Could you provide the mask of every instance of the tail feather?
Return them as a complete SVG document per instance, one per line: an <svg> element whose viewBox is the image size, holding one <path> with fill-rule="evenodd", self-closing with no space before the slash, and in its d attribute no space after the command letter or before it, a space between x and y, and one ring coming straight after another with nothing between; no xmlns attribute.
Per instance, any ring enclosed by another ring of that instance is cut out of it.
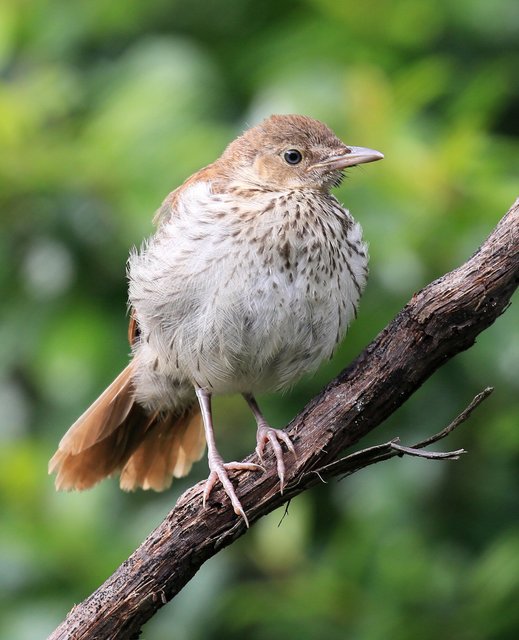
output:
<svg viewBox="0 0 519 640"><path fill-rule="evenodd" d="M119 471L142 440L149 419L139 405L135 404L122 424L103 439L85 449L74 453L70 450L60 447L49 462L49 473L57 472L55 484L57 490L84 490L93 486L103 479Z"/></svg>
<svg viewBox="0 0 519 640"><path fill-rule="evenodd" d="M178 477L188 474L193 462L201 457L205 444L199 409L194 405L181 414L147 415L144 409L135 402L132 381L132 365L130 364L72 426L62 439L56 452L49 463L49 473L57 472L55 485L58 490L87 489L106 477L121 471L121 488L131 490L141 487L145 489L151 488L160 491L170 486L173 476Z"/></svg>
<svg viewBox="0 0 519 640"><path fill-rule="evenodd" d="M202 417L198 405L196 404L188 417L189 418L180 443L178 456L174 458L174 450L171 451L170 462L170 468L174 477L179 478L187 475L190 471L192 464L201 458L205 450L206 443Z"/></svg>
<svg viewBox="0 0 519 640"><path fill-rule="evenodd" d="M199 460L203 453L205 446L205 441L200 412L197 406L193 405L190 409L181 416L169 414L158 417L154 425L148 430L144 439L125 465L121 473L120 485L122 489L129 491L134 490L138 487L160 491L168 488L171 484L173 477L181 477L188 474L194 461Z"/></svg>
<svg viewBox="0 0 519 640"><path fill-rule="evenodd" d="M76 454L105 439L124 422L135 404L132 385L132 363L130 363L98 398L78 419L69 429L61 441L59 446L60 450L66 451L71 454Z"/></svg>

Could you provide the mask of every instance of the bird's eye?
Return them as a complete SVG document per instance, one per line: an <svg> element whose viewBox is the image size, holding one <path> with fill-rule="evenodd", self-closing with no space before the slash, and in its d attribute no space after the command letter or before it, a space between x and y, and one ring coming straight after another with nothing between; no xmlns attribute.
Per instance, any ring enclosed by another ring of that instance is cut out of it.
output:
<svg viewBox="0 0 519 640"><path fill-rule="evenodd" d="M284 157L285 161L289 164L291 165L295 165L301 162L302 158L302 155L300 151L296 149L290 149L286 151L285 150Z"/></svg>

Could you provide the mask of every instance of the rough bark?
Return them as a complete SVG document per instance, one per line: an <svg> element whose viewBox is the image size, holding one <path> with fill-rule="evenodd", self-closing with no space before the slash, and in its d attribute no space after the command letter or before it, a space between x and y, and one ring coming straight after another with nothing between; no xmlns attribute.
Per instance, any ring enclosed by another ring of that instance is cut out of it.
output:
<svg viewBox="0 0 519 640"><path fill-rule="evenodd" d="M436 370L455 355L473 345L478 334L492 324L506 309L519 282L519 199L488 238L466 263L435 281L416 294L375 340L290 423L286 430L297 448L297 460L289 467L286 490L281 496L272 456L266 456L267 472L263 474L244 472L234 478L237 492L251 524L320 480L319 470L331 475L343 473L349 465L333 465L341 451L355 443L393 413ZM183 494L167 517L105 583L83 602L72 609L66 619L50 636L51 640L65 639L126 639L139 637L141 626L161 607L178 593L205 561L246 532L245 523L233 513L228 500L220 490L215 489L206 509L202 509L202 482ZM246 459L258 462L253 455Z"/></svg>

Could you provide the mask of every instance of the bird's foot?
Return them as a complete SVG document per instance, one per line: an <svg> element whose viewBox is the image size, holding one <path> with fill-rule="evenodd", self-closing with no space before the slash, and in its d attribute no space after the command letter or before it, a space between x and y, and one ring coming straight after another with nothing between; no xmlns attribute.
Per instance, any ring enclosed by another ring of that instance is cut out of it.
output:
<svg viewBox="0 0 519 640"><path fill-rule="evenodd" d="M266 443L270 443L276 459L277 469L277 473L280 481L281 493L283 492L285 481L285 466L283 458L283 453L281 443L284 443L289 451L296 457L295 447L289 437L283 430L275 429L265 423L258 425L257 434L257 441L256 452L261 462L263 462L263 454Z"/></svg>
<svg viewBox="0 0 519 640"><path fill-rule="evenodd" d="M266 471L261 465L250 463L233 462L225 463L220 459L212 458L209 461L210 473L205 485L203 496L203 504L204 508L217 481L220 481L225 492L231 501L235 513L243 518L248 529L249 526L248 519L227 473L230 470Z"/></svg>

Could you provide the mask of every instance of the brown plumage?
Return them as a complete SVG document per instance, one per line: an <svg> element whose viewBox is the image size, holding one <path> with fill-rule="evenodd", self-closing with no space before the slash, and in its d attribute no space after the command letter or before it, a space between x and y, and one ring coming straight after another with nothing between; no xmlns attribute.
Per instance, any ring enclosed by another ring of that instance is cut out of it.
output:
<svg viewBox="0 0 519 640"><path fill-rule="evenodd" d="M122 489L129 491L139 488L161 491L169 487L174 477L183 477L189 472L193 463L201 458L206 445L199 407L195 405L178 414L169 412L148 414L135 400L132 382L132 365L131 362L103 393L72 426L60 442L58 449L49 463L49 473L57 472L55 487L60 490L82 490L90 488L105 477L120 473L120 485Z"/></svg>
<svg viewBox="0 0 519 640"><path fill-rule="evenodd" d="M378 151L344 145L326 125L303 116L272 116L231 143L218 160L196 173L166 198L155 218L157 232L139 251L131 254L128 266L131 313L129 336L133 354L131 363L66 433L49 465L59 489L86 489L107 476L119 473L122 489L163 489L169 486L173 477L184 476L201 456L207 440L210 474L204 490L204 504L217 480L222 483L236 513L248 521L228 475L230 469L262 470L257 464L224 463L215 446L210 399L215 394L242 393L257 420L257 452L261 460L266 443L273 448L282 489L286 472L282 444L295 455L294 445L283 431L268 426L253 395L263 390L287 388L303 374L314 371L322 360L330 357L354 316L367 277L367 253L359 226L329 191L340 182L345 168L383 158Z"/></svg>
<svg viewBox="0 0 519 640"><path fill-rule="evenodd" d="M91 487L104 478L120 472L120 489L131 491L140 488L161 491L170 487L174 477L179 478L188 474L194 462L200 459L206 447L199 406L195 404L180 413L169 412L148 414L135 400L132 381L133 367L131 362L101 395L70 428L60 442L58 450L49 463L49 473L57 472L55 484L58 490L83 490ZM129 342L132 347L138 338L138 326L133 312L130 318L128 333Z"/></svg>

